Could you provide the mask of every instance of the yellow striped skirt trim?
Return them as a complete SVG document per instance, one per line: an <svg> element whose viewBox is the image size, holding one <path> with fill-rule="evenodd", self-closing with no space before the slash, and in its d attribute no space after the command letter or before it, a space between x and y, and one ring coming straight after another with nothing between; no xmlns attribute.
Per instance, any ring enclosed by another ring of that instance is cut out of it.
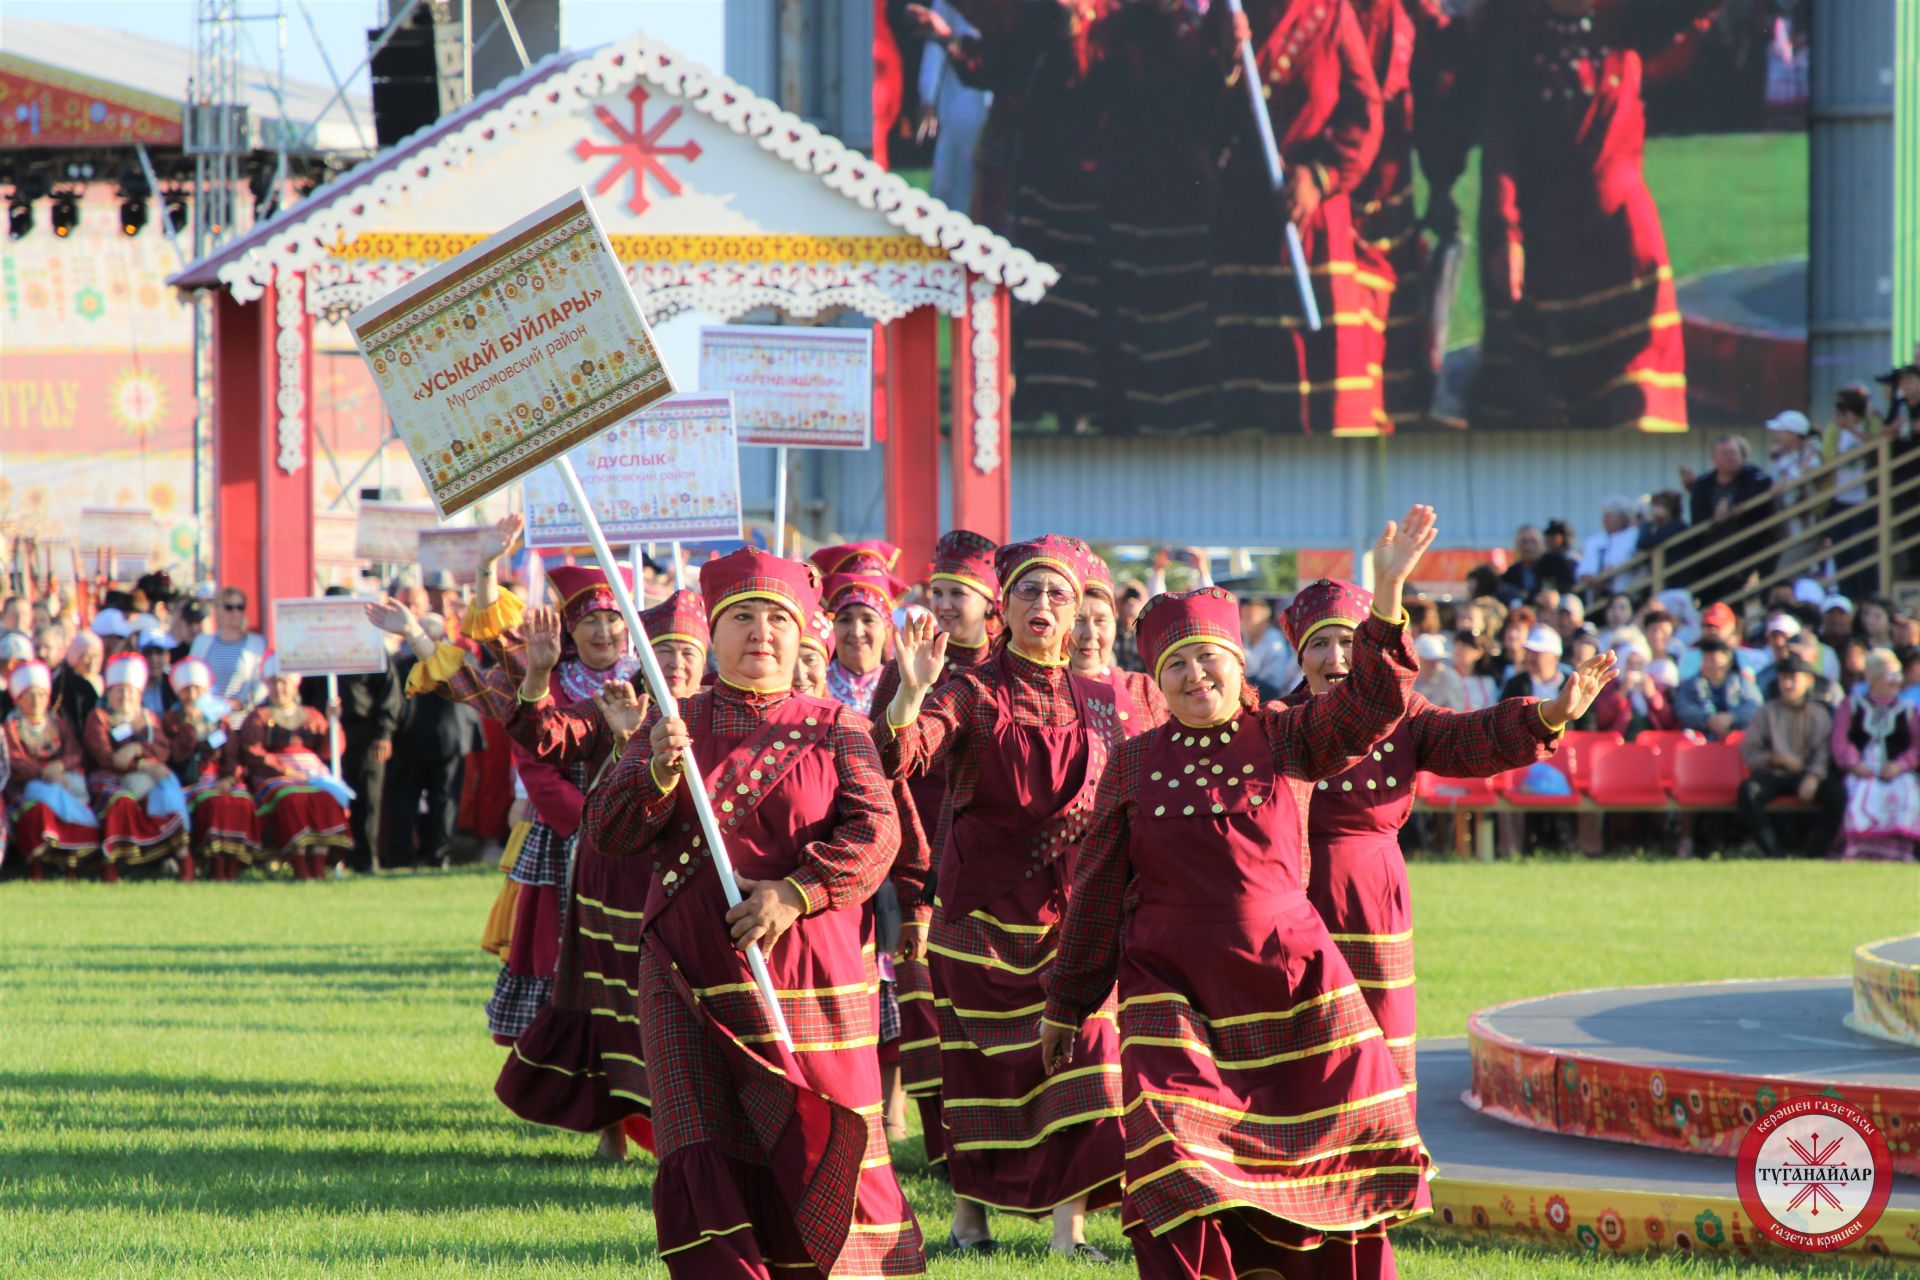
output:
<svg viewBox="0 0 1920 1280"><path fill-rule="evenodd" d="M958 962L991 969L998 969L1018 975L1030 975L1052 963L1058 954L1057 949L1050 950L1029 966L1021 966L1009 963L996 957L983 957L955 951L930 942L927 949L931 953L936 953Z"/></svg>
<svg viewBox="0 0 1920 1280"><path fill-rule="evenodd" d="M580 924L579 931L583 936L608 943L614 950L627 953L638 954L642 948L638 944L632 945L622 944L614 940L612 934L593 931Z"/></svg>
<svg viewBox="0 0 1920 1280"><path fill-rule="evenodd" d="M1332 933L1328 935L1335 943L1348 942L1383 944L1409 941L1415 936L1411 929L1403 932L1388 934L1342 933Z"/></svg>
<svg viewBox="0 0 1920 1280"><path fill-rule="evenodd" d="M1292 1115L1266 1114L1236 1109L1194 1098L1143 1090L1127 1108L1129 1114L1150 1102L1155 1102L1202 1111L1230 1120L1272 1125L1286 1125L1308 1123L1345 1113L1388 1104L1394 1099L1404 1097L1405 1087L1397 1087L1374 1095Z"/></svg>
<svg viewBox="0 0 1920 1280"><path fill-rule="evenodd" d="M607 915L625 919L644 920L644 911L629 911L610 907L600 901L581 894L575 894L575 900L581 904L591 906Z"/></svg>
<svg viewBox="0 0 1920 1280"><path fill-rule="evenodd" d="M1157 1146L1178 1141L1184 1148L1198 1155L1243 1166L1277 1167L1307 1165L1339 1156L1364 1152L1404 1149L1408 1144L1403 1141L1391 1141L1351 1144L1318 1151L1297 1157L1257 1157L1242 1155L1228 1150L1206 1147L1169 1132L1163 1132L1126 1152L1125 1159L1132 1160Z"/></svg>
<svg viewBox="0 0 1920 1280"><path fill-rule="evenodd" d="M1091 1109L1068 1116L1058 1117L1031 1137L1015 1141L953 1142L952 1150L1005 1150L1030 1148L1039 1145L1060 1130L1103 1118L1119 1118L1122 1114L1122 1107L1104 1107ZM950 1107L954 1105L950 1100L945 1105Z"/></svg>
<svg viewBox="0 0 1920 1280"><path fill-rule="evenodd" d="M1181 1048L1205 1056L1222 1069L1237 1070L1253 1069L1325 1054L1372 1039L1381 1038L1381 1032L1375 1027L1346 1037L1342 1037L1317 1045L1249 1059L1233 1059L1217 1058L1211 1047L1201 1042L1181 1037L1131 1036L1121 1039L1120 1048L1123 1053L1130 1046Z"/></svg>
<svg viewBox="0 0 1920 1280"><path fill-rule="evenodd" d="M1048 1089L1082 1077L1099 1074L1119 1075L1122 1069L1119 1063L1107 1063L1067 1071L1048 1078L1026 1094L1016 1098L945 1098L944 1105L948 1107L997 1107L1012 1108L1025 1106L1035 1100Z"/></svg>
<svg viewBox="0 0 1920 1280"><path fill-rule="evenodd" d="M1611 344L1644 332L1652 332L1676 327L1682 324L1682 315L1676 310L1659 313L1647 320L1630 325L1593 339L1547 347L1547 354L1556 357L1579 355L1602 349Z"/></svg>
<svg viewBox="0 0 1920 1280"><path fill-rule="evenodd" d="M1289 1019L1359 993L1359 984L1355 982L1323 993L1285 1009L1251 1014L1212 1018L1200 1012L1185 995L1177 992L1158 992L1129 998L1118 1006L1122 1012L1135 1006L1156 1003L1178 1003L1186 1006L1194 1018L1208 1026L1216 1028L1243 1025L1266 1021Z"/></svg>
<svg viewBox="0 0 1920 1280"><path fill-rule="evenodd" d="M1632 294L1673 279L1673 274L1670 266L1663 266L1651 274L1638 277L1624 284L1589 294L1567 299L1538 300L1531 303L1536 310L1544 312L1559 312L1578 309Z"/></svg>

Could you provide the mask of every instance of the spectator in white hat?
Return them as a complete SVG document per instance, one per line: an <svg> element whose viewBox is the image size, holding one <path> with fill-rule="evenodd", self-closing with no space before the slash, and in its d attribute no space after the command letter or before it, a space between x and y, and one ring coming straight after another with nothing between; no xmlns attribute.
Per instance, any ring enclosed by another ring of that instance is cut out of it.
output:
<svg viewBox="0 0 1920 1280"><path fill-rule="evenodd" d="M1853 633L1855 624L1855 609L1852 600L1844 595L1836 593L1827 596L1820 604L1821 615L1820 638L1825 645L1837 652L1842 648Z"/></svg>
<svg viewBox="0 0 1920 1280"><path fill-rule="evenodd" d="M1542 622L1532 627L1523 643L1520 660L1501 692L1501 699L1531 696L1550 701L1557 696L1567 671L1561 662L1564 646L1560 633Z"/></svg>
<svg viewBox="0 0 1920 1280"><path fill-rule="evenodd" d="M1801 484L1801 477L1822 466L1821 438L1813 433L1809 417L1798 410L1786 410L1765 423L1769 436L1769 471L1779 503L1784 509L1813 496L1813 486ZM1809 558L1817 555L1821 548L1818 538L1792 542L1776 563L1780 569L1793 572L1817 571L1817 567ZM1799 539L1812 512L1791 517L1785 523L1784 534L1787 539Z"/></svg>
<svg viewBox="0 0 1920 1280"><path fill-rule="evenodd" d="M1414 684L1414 691L1436 705L1452 711L1467 711L1467 696L1464 684L1451 665L1451 647L1446 636L1439 633L1425 633L1415 639L1415 651L1421 668Z"/></svg>
<svg viewBox="0 0 1920 1280"><path fill-rule="evenodd" d="M127 649L132 627L123 611L111 607L98 610L90 625L91 632L102 641L104 660L108 660Z"/></svg>
<svg viewBox="0 0 1920 1280"><path fill-rule="evenodd" d="M1774 682L1779 666L1789 654L1791 641L1803 632L1802 624L1789 613L1773 613L1766 621L1764 633L1765 658L1754 670L1756 684L1764 691Z"/></svg>

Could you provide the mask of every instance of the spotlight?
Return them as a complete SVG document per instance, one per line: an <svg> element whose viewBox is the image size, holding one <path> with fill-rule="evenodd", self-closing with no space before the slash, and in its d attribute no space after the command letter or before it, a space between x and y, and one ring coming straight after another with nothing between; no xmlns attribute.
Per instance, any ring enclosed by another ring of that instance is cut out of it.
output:
<svg viewBox="0 0 1920 1280"><path fill-rule="evenodd" d="M33 212L31 203L16 194L8 199L8 224L10 240L17 241L23 238L31 232L33 225Z"/></svg>
<svg viewBox="0 0 1920 1280"><path fill-rule="evenodd" d="M192 229L189 219L189 206L186 194L175 190L165 196L165 211L167 222L175 235L190 234Z"/></svg>
<svg viewBox="0 0 1920 1280"><path fill-rule="evenodd" d="M79 221L79 211L76 197L70 193L57 193L52 200L50 223L56 238L69 238Z"/></svg>
<svg viewBox="0 0 1920 1280"><path fill-rule="evenodd" d="M137 236L147 223L149 214L148 201L143 197L123 200L120 213L122 233L129 237Z"/></svg>

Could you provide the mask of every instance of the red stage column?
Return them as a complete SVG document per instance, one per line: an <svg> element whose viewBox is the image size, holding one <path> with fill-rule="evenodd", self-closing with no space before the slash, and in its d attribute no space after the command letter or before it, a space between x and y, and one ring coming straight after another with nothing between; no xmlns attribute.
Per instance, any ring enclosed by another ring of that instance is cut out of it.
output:
<svg viewBox="0 0 1920 1280"><path fill-rule="evenodd" d="M969 275L967 313L953 322L951 471L951 527L969 529L1003 543L1010 535L1010 299L1005 290L982 278Z"/></svg>
<svg viewBox="0 0 1920 1280"><path fill-rule="evenodd" d="M241 305L224 288L214 293L213 335L215 346L213 401L214 481L217 495L214 568L217 582L247 591L250 604L250 626L263 628L268 610L261 591L264 543L261 526L263 469L267 461L261 439L269 420L266 415L268 367L272 360L272 321L274 298L271 289L258 301Z"/></svg>
<svg viewBox="0 0 1920 1280"><path fill-rule="evenodd" d="M940 422L938 353L938 313L933 307L920 307L876 332L876 372L879 376L884 351L883 396L876 394L876 410L884 409L885 484L888 539L902 548L901 566L904 576L915 577L930 563L940 530L939 472Z"/></svg>
<svg viewBox="0 0 1920 1280"><path fill-rule="evenodd" d="M312 464L314 441L312 418L312 320L304 303L304 274L287 279L283 272L272 295L263 301L271 310L271 353L265 364L266 396L261 415L261 522L266 535L266 561L262 568L260 592L267 599L308 596L315 593L313 551L315 503Z"/></svg>

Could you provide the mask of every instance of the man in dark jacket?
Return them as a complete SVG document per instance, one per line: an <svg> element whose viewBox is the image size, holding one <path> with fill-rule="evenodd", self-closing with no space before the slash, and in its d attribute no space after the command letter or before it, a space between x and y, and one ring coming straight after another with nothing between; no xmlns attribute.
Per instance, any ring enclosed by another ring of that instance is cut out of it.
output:
<svg viewBox="0 0 1920 1280"><path fill-rule="evenodd" d="M1503 598L1512 604L1530 601L1545 586L1560 591L1570 591L1578 575L1577 565L1565 555L1550 549L1545 538L1536 526L1526 525L1516 531L1512 561L1501 577Z"/></svg>
<svg viewBox="0 0 1920 1280"><path fill-rule="evenodd" d="M379 817L386 767L393 754L393 739L403 707L403 686L391 656L384 672L338 677L343 748L341 758L342 781L355 792L348 816L353 845L345 863L351 870L367 875L377 867L377 846L381 829ZM301 702L327 713L325 676L305 678L301 688ZM351 593L346 587L330 587L325 594L340 597Z"/></svg>
<svg viewBox="0 0 1920 1280"><path fill-rule="evenodd" d="M1712 551L1690 576L1699 584L1695 594L1710 601L1734 594L1751 573L1768 569L1765 561L1736 569L1732 567L1764 550L1775 535L1784 532L1777 529L1755 535L1748 532L1774 512L1772 504L1764 503L1747 512L1738 509L1772 490L1772 478L1749 460L1749 447L1742 437L1722 436L1713 443L1713 470L1697 476L1688 467L1680 470L1690 494L1690 534L1674 542L1668 557L1685 558L1711 546Z"/></svg>
<svg viewBox="0 0 1920 1280"><path fill-rule="evenodd" d="M385 866L447 865L461 793L464 756L483 747L484 737L478 713L467 705L441 697L425 696L404 699L386 769L384 801L385 816ZM417 658L403 650L393 672L397 685L403 690ZM420 624L436 641L445 637L444 624L438 615L421 614Z"/></svg>

